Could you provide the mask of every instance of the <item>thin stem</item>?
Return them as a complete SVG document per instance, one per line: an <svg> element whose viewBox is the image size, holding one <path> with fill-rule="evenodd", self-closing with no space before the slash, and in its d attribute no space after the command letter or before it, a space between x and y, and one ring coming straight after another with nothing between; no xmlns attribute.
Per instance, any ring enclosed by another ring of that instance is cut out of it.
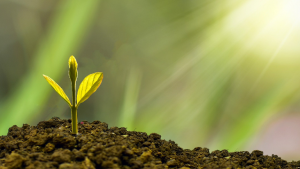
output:
<svg viewBox="0 0 300 169"><path fill-rule="evenodd" d="M77 109L73 104L71 111L72 125L72 134L78 134L77 118Z"/></svg>
<svg viewBox="0 0 300 169"><path fill-rule="evenodd" d="M72 127L72 134L76 134L78 133L78 129L77 122L78 124L77 115L76 99L76 97L75 99L76 95L76 81L73 83L72 81L72 102L73 102L71 110Z"/></svg>
<svg viewBox="0 0 300 169"><path fill-rule="evenodd" d="M73 82L72 80L72 107L76 107L76 81Z"/></svg>

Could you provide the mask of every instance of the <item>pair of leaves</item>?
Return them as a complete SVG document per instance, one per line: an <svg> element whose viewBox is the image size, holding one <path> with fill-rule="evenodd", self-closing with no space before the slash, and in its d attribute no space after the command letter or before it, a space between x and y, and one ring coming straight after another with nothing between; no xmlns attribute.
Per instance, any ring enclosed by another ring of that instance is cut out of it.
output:
<svg viewBox="0 0 300 169"><path fill-rule="evenodd" d="M89 98L98 88L102 82L103 78L103 73L101 72L96 72L85 77L81 84L80 84L77 96L77 101L76 108L83 102ZM71 109L72 105L69 99L63 90L54 80L49 77L45 75L43 75L44 77L48 82L61 97L67 102ZM77 75L77 64L76 60L74 56L71 56L69 60L69 76L70 78L72 83L76 83Z"/></svg>

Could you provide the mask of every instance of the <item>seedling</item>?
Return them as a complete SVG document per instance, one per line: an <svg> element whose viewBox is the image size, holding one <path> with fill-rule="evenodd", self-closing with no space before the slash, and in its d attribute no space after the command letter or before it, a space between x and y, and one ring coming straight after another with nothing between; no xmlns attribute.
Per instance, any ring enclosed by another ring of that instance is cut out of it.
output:
<svg viewBox="0 0 300 169"><path fill-rule="evenodd" d="M69 99L61 87L53 80L49 77L45 75L43 75L44 77L48 82L54 89L68 104L71 109L72 130L72 134L77 134L78 132L78 127L77 122L78 124L77 115L77 110L79 105L86 100L95 92L102 82L103 77L103 73L101 72L97 72L89 75L85 77L81 84L80 84L77 95L77 105L76 102L76 97L75 99L76 91L76 82L78 74L77 69L78 65L76 60L74 56L72 55L69 59L69 77L71 81L72 85L72 105Z"/></svg>

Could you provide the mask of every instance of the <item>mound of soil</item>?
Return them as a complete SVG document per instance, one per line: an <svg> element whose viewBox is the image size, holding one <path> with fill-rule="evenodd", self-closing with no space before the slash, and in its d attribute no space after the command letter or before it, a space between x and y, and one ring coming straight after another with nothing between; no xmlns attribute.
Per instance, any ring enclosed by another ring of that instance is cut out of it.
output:
<svg viewBox="0 0 300 169"><path fill-rule="evenodd" d="M71 135L71 120L62 120L58 118L53 118L48 121L42 121L36 126L32 126L25 124L21 127L14 126L10 128L7 136L0 136L0 169L17 169L21 168L32 169L84 169L107 168L116 169L120 168L125 169L132 169L148 168L155 169L178 168L184 169L193 168L259 168L295 168L300 167L300 161L296 162L288 162L275 155L270 156L264 155L262 151L256 150L251 153L246 151L238 152L228 152L226 149L221 151L217 150L210 153L208 148L197 147L192 150L184 149L180 147L173 141L162 140L160 135L155 133L148 135L144 132L128 131L124 128L112 127L108 129L108 124L98 121L90 123L86 121L79 123L79 135Z"/></svg>

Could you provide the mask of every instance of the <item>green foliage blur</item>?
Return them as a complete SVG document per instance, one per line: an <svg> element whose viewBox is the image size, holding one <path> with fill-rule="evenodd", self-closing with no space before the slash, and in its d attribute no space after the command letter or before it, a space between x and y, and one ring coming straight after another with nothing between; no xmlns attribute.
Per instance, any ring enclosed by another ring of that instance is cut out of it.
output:
<svg viewBox="0 0 300 169"><path fill-rule="evenodd" d="M0 135L6 135L9 127L26 123L32 125L55 116L65 119L71 118L71 113L65 101L58 96L41 75L47 74L60 85L69 97L71 94L71 87L68 75L68 59L72 54L76 57L78 64L78 82L91 72L103 72L104 76L101 88L78 108L78 121L91 121L98 120L107 123L111 126L125 127L129 130L143 131L149 134L155 132L161 134L163 139L172 139L183 148L206 147L212 149L227 149L231 151L243 150L252 138L262 131L273 120L295 112L290 110L299 109L300 91L300 78L298 74L300 65L300 29L299 18L294 17L293 5L283 1L241 1L227 0L221 1L201 0L197 1L193 0L144 0L120 1L116 0L90 1L60 1L15 0L13 1L0 1Z"/></svg>

